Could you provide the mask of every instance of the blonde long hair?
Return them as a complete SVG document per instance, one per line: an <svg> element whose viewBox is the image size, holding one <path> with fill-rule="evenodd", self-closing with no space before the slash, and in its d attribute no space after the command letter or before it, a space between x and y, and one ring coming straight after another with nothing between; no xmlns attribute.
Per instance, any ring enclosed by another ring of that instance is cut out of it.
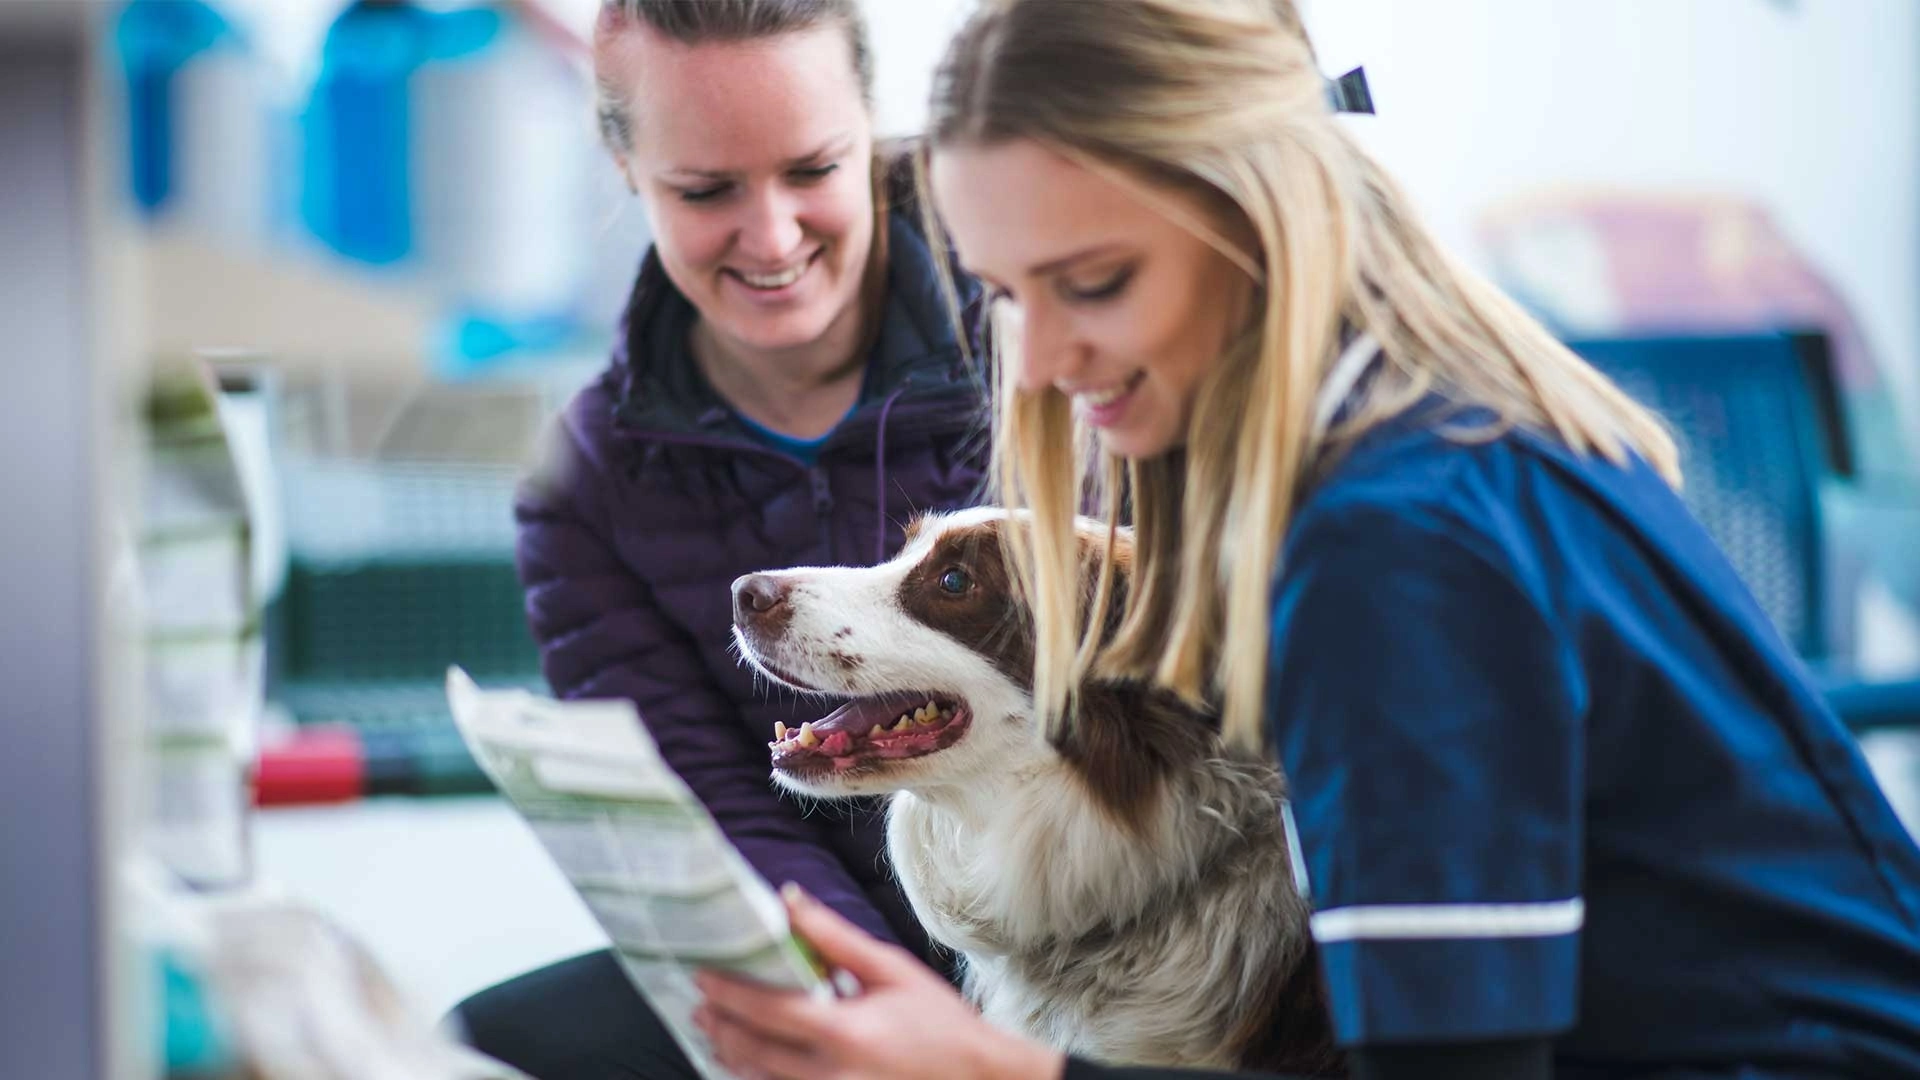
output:
<svg viewBox="0 0 1920 1080"><path fill-rule="evenodd" d="M1661 422L1557 341L1507 297L1444 253L1416 217L1400 187L1333 121L1311 46L1292 0L1102 0L1095 15L1082 0L986 0L954 40L936 78L929 119L929 148L1032 138L1168 204L1168 191L1205 192L1238 208L1260 243L1258 252L1222 251L1256 274L1256 316L1199 389L1181 454L1130 462L1104 455L1059 391L1018 392L1016 338L995 334L999 384L995 450L998 499L1032 514L1032 531L1010 547L1013 569L1035 613L1035 701L1056 731L1072 722L1073 688L1087 677L1149 679L1193 702L1220 708L1226 737L1245 748L1261 746L1272 582L1292 512L1313 472L1355 439L1431 394L1490 410L1502 426L1535 430L1618 463L1636 454L1678 486L1677 451ZM1384 357L1339 423L1320 435L1311 431L1311 410L1346 327L1373 335ZM1109 559L1088 593L1072 519L1090 498L1114 529L1125 507L1136 531L1133 583L1118 600Z"/></svg>

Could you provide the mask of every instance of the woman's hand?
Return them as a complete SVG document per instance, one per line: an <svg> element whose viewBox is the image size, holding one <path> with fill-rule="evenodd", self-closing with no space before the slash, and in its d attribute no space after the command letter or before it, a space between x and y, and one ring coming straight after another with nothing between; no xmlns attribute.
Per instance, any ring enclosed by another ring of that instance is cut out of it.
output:
<svg viewBox="0 0 1920 1080"><path fill-rule="evenodd" d="M937 975L904 950L879 942L797 888L783 889L794 931L811 944L828 966L850 974L862 987L858 996L822 1001L803 992L777 990L711 973L699 974L697 981L707 999L694 1018L712 1042L720 1062L743 1078L782 1080L1058 1080L1064 1069L1064 1056L989 1026Z"/></svg>

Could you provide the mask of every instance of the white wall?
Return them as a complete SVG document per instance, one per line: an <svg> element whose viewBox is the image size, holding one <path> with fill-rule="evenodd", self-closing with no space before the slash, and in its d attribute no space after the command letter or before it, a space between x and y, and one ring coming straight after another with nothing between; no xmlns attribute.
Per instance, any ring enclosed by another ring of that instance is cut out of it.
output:
<svg viewBox="0 0 1920 1080"><path fill-rule="evenodd" d="M1482 207L1519 191L1551 183L1740 191L1771 205L1781 226L1830 274L1861 316L1869 342L1911 404L1920 392L1920 2L1895 0L1304 0L1324 66L1331 75L1365 63L1381 115L1352 121L1373 150L1406 184L1445 243L1476 261L1471 224ZM868 0L880 61L881 124L891 131L913 130L922 120L929 73L968 0ZM1087 0L1088 17L1096 17L1100 0Z"/></svg>
<svg viewBox="0 0 1920 1080"><path fill-rule="evenodd" d="M899 135L917 132L923 128L932 73L950 38L973 6L972 0L863 0L875 49L877 123L882 134Z"/></svg>
<svg viewBox="0 0 1920 1080"><path fill-rule="evenodd" d="M1910 405L1920 394L1920 84L1920 4L1906 0L1450 0L1310 0L1309 15L1328 71L1366 64L1382 116L1357 122L1373 151L1405 181L1443 240L1472 257L1471 225L1480 207L1523 189L1562 183L1744 192L1771 207L1781 228L1831 276L1863 320L1867 340Z"/></svg>

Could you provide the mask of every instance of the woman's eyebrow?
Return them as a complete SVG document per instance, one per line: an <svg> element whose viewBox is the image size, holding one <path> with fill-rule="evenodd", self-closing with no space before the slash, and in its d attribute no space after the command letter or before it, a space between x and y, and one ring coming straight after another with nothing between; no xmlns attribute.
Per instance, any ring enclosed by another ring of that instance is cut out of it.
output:
<svg viewBox="0 0 1920 1080"><path fill-rule="evenodd" d="M783 167L790 168L808 165L846 152L853 140L852 134L840 133L829 138L816 149L785 162ZM737 178L743 170L706 169L683 166L675 166L664 169L662 175L702 180L728 180Z"/></svg>
<svg viewBox="0 0 1920 1080"><path fill-rule="evenodd" d="M788 163L790 167L811 164L826 158L838 156L850 150L853 137L850 133L842 133L831 137L821 144L819 148L807 154L791 159Z"/></svg>
<svg viewBox="0 0 1920 1080"><path fill-rule="evenodd" d="M1105 255L1118 253L1123 246L1116 243L1103 243L1079 250L1064 256L1054 258L1030 267L1027 272L1028 277L1043 277L1063 270L1076 263Z"/></svg>

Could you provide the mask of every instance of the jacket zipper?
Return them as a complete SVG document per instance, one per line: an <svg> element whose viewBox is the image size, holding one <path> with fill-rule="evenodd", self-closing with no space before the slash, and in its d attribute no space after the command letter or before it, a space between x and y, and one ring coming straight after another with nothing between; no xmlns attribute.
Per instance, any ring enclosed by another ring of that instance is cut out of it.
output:
<svg viewBox="0 0 1920 1080"><path fill-rule="evenodd" d="M799 470L806 471L808 466L777 450L745 439L714 437L656 431L616 430L615 435L625 440L738 452L742 451L773 457L792 464ZM970 419L966 424L944 423L937 430L943 433L949 428L962 430L973 425ZM915 416L917 412L903 411L895 413L892 422L896 424ZM823 454L835 447L831 445L822 448ZM836 431L835 445L842 442ZM929 425L922 424L919 430L926 430Z"/></svg>
<svg viewBox="0 0 1920 1080"><path fill-rule="evenodd" d="M813 498L813 505L820 534L821 549L827 554L828 565L837 565L840 560L830 516L834 500L827 471L816 463L807 467Z"/></svg>

